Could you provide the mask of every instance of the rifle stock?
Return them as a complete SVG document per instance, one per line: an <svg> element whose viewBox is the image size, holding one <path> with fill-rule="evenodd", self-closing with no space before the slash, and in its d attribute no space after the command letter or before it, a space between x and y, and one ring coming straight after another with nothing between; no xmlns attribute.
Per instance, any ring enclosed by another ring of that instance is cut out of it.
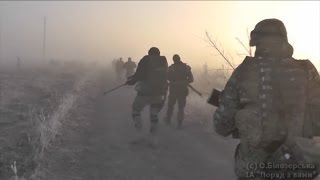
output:
<svg viewBox="0 0 320 180"><path fill-rule="evenodd" d="M221 91L214 88L211 93L207 101L207 103L216 107L219 107L219 97L221 93Z"/></svg>
<svg viewBox="0 0 320 180"><path fill-rule="evenodd" d="M221 94L223 92L214 88L211 93L211 94L208 99L207 102L207 103L216 107L219 107L219 97ZM232 133L232 135L231 133L233 139L239 139L240 137L239 130L236 128Z"/></svg>

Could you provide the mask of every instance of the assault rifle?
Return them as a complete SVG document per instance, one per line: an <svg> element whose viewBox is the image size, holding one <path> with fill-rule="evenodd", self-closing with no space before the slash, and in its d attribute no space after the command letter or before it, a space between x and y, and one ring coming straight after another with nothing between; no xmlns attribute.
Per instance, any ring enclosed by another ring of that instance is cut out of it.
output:
<svg viewBox="0 0 320 180"><path fill-rule="evenodd" d="M104 95L107 94L122 87L127 85L127 83L125 83L123 84L118 86L108 91L104 92L103 96Z"/></svg>

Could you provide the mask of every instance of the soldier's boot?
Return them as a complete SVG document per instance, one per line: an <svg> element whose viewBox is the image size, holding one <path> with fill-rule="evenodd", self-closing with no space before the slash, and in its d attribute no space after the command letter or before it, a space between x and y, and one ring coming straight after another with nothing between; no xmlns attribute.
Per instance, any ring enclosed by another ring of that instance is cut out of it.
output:
<svg viewBox="0 0 320 180"><path fill-rule="evenodd" d="M179 109L177 119L178 123L177 121L177 129L182 129L182 127L184 119L184 110L183 109Z"/></svg>
<svg viewBox="0 0 320 180"><path fill-rule="evenodd" d="M136 113L134 113L132 114L133 118L134 126L136 130L136 136L135 136L133 141L130 143L135 144L139 144L144 142L145 140L143 133L143 129L142 120L140 114Z"/></svg>
<svg viewBox="0 0 320 180"><path fill-rule="evenodd" d="M133 118L134 126L138 132L142 132L143 127L142 122L141 116L139 115L133 115Z"/></svg>
<svg viewBox="0 0 320 180"><path fill-rule="evenodd" d="M150 128L149 141L147 145L152 148L155 148L158 144L158 123L151 123Z"/></svg>
<svg viewBox="0 0 320 180"><path fill-rule="evenodd" d="M169 117L171 116L166 116L164 119L164 121L165 125L169 126L171 123L171 117L173 116Z"/></svg>
<svg viewBox="0 0 320 180"><path fill-rule="evenodd" d="M151 115L150 119L151 117L150 130L149 143L148 145L153 148L157 146L158 142L158 133L159 129L158 122L158 115L152 114Z"/></svg>
<svg viewBox="0 0 320 180"><path fill-rule="evenodd" d="M171 120L173 113L173 107L168 107L167 112L167 114L164 120L164 121L166 125L170 125L171 124Z"/></svg>

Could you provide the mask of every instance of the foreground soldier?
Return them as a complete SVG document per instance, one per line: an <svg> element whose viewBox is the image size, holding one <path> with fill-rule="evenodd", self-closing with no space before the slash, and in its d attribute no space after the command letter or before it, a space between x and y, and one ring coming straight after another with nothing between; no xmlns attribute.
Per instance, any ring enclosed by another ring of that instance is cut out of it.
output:
<svg viewBox="0 0 320 180"><path fill-rule="evenodd" d="M134 73L134 71L136 67L136 63L131 60L131 57L129 57L128 60L124 65L125 66L123 66L126 72L126 76L127 78L133 75Z"/></svg>
<svg viewBox="0 0 320 180"><path fill-rule="evenodd" d="M140 134L142 133L142 125L141 112L146 105L150 105L150 131L152 139L157 132L158 126L158 115L162 108L165 102L168 87L167 80L167 74L168 66L167 61L165 56L160 56L160 52L158 48L152 47L149 51L147 55L142 58L138 64L137 70L135 74L127 80L127 85L133 85L138 82L136 86L137 95L133 103L132 108L132 115L135 127Z"/></svg>
<svg viewBox="0 0 320 180"><path fill-rule="evenodd" d="M239 180L248 179L267 179L266 173L273 173L273 175L281 176L285 179L304 179L297 176L294 178L292 172L283 174L279 173L284 169L265 169L261 166L253 167L252 166L269 162L276 163L291 163L306 162L302 153L298 155L294 152L293 147L298 147L296 139L305 136L311 137L319 135L320 131L305 135L303 128L307 121L313 121L313 127L319 123L319 109L312 112L313 117L306 119L309 106L319 107L320 80L316 69L309 60L298 61L292 58L293 50L292 46L288 42L286 29L284 25L280 20L274 19L267 19L258 23L255 28L251 33L250 46L256 46L255 57L246 57L242 64L239 65L233 73L220 96L219 106L214 115L214 124L216 132L223 136L228 136L238 130L240 135L240 143L236 149L235 162L235 172ZM313 151L320 156L320 151ZM316 169L308 169L313 172Z"/></svg>
<svg viewBox="0 0 320 180"><path fill-rule="evenodd" d="M165 124L170 124L171 122L172 115L173 115L174 106L178 101L178 114L177 118L178 124L177 128L182 128L182 124L184 119L184 109L186 105L186 98L188 94L188 84L193 82L193 75L191 71L191 67L181 61L179 55L175 54L173 57L174 64L172 64L169 68L168 74L169 86L168 107L167 111L167 115L165 119Z"/></svg>

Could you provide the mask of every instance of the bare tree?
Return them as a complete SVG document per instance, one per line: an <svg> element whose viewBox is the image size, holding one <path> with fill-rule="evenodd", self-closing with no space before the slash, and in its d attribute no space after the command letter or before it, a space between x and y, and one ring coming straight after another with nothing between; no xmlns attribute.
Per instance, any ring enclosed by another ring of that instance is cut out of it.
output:
<svg viewBox="0 0 320 180"><path fill-rule="evenodd" d="M212 39L208 32L206 32L207 41L206 39L205 41L210 44L210 46L214 48L223 58L230 66L233 69L235 69L235 65L234 65L232 56L231 56L229 52L228 55L226 53L221 44L220 42L220 47L218 47L217 42L217 40L212 40ZM231 57L232 63L231 62L227 57L229 55Z"/></svg>
<svg viewBox="0 0 320 180"><path fill-rule="evenodd" d="M237 37L236 38L236 39L246 51L250 57L251 55L252 57L252 49L250 45L249 46L249 42L247 46ZM247 29L247 33L248 43L250 40L250 36L248 28Z"/></svg>

